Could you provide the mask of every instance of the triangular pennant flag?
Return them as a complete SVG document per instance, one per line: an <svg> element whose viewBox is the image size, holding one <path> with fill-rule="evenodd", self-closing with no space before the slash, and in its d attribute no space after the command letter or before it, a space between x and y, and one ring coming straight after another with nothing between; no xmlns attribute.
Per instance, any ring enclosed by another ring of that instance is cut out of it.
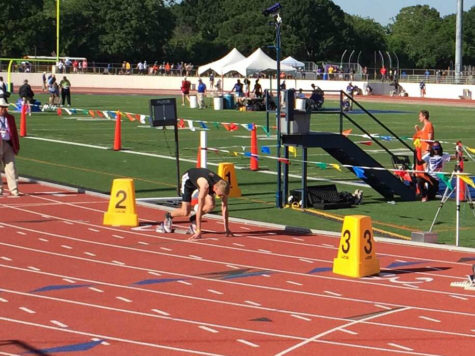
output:
<svg viewBox="0 0 475 356"><path fill-rule="evenodd" d="M68 113L68 115L71 115L71 111L69 109L65 108L62 109Z"/></svg>
<svg viewBox="0 0 475 356"><path fill-rule="evenodd" d="M249 123L247 124L243 127L247 128L247 130L251 131L253 128L253 123Z"/></svg>
<svg viewBox="0 0 475 356"><path fill-rule="evenodd" d="M109 114L112 119L116 119L117 114L115 113L117 112L109 111Z"/></svg>
<svg viewBox="0 0 475 356"><path fill-rule="evenodd" d="M410 138L407 136L401 136L399 137L403 140L406 140Z"/></svg>
<svg viewBox="0 0 475 356"><path fill-rule="evenodd" d="M230 129L229 124L223 123L222 122L222 126L228 131L230 131Z"/></svg>
<svg viewBox="0 0 475 356"><path fill-rule="evenodd" d="M472 153L475 153L475 149L473 148L469 148L471 147L466 146L466 149Z"/></svg>
<svg viewBox="0 0 475 356"><path fill-rule="evenodd" d="M73 108L72 107L71 112L74 114L78 113L77 112L77 110Z"/></svg>
<svg viewBox="0 0 475 356"><path fill-rule="evenodd" d="M220 126L218 122L213 122L214 127L218 129L220 128Z"/></svg>
<svg viewBox="0 0 475 356"><path fill-rule="evenodd" d="M365 145L371 146L372 145L372 141L361 141L357 143L359 143Z"/></svg>
<svg viewBox="0 0 475 356"><path fill-rule="evenodd" d="M240 156L239 155L239 153L235 151L233 151L232 154L236 157Z"/></svg>
<svg viewBox="0 0 475 356"><path fill-rule="evenodd" d="M126 113L127 118L131 121L133 121L131 122L135 121L135 117L130 113Z"/></svg>
<svg viewBox="0 0 475 356"><path fill-rule="evenodd" d="M88 112L91 117L95 117L95 114L94 110L89 110L89 112Z"/></svg>
<svg viewBox="0 0 475 356"><path fill-rule="evenodd" d="M283 158L278 158L278 161L285 164L289 165L290 163L289 159Z"/></svg>
<svg viewBox="0 0 475 356"><path fill-rule="evenodd" d="M62 110L59 106L57 109L57 114L58 116L62 116Z"/></svg>
<svg viewBox="0 0 475 356"><path fill-rule="evenodd" d="M390 136L381 136L381 139L384 141L391 141L392 139L392 137Z"/></svg>
<svg viewBox="0 0 475 356"><path fill-rule="evenodd" d="M142 121L142 116L144 116L144 122L142 123L145 123L145 115L135 114L135 119L138 121L142 122L141 119Z"/></svg>
<svg viewBox="0 0 475 356"><path fill-rule="evenodd" d="M247 157L252 157L252 156L251 152L244 152L244 156Z"/></svg>
<svg viewBox="0 0 475 356"><path fill-rule="evenodd" d="M262 146L261 149L261 153L266 154L270 154L271 152L270 148L266 146Z"/></svg>
<svg viewBox="0 0 475 356"><path fill-rule="evenodd" d="M179 129L180 128L185 128L185 121L181 118L180 118L177 125Z"/></svg>
<svg viewBox="0 0 475 356"><path fill-rule="evenodd" d="M270 135L270 130L267 130L267 128L263 126L262 127L262 128L268 138Z"/></svg>
<svg viewBox="0 0 475 356"><path fill-rule="evenodd" d="M104 117L103 113L99 110L96 110L97 116L103 118L104 118Z"/></svg>
<svg viewBox="0 0 475 356"><path fill-rule="evenodd" d="M103 116L104 114L105 118L110 119L109 114L109 112L107 111L103 111Z"/></svg>
<svg viewBox="0 0 475 356"><path fill-rule="evenodd" d="M451 189L452 191L453 187L450 180L449 179L445 174L441 173L436 173L436 174L439 179L440 180L445 183L445 185Z"/></svg>
<svg viewBox="0 0 475 356"><path fill-rule="evenodd" d="M145 115L141 114L138 119L141 122L139 123L146 124L147 122L147 118L149 123L150 123L150 117Z"/></svg>
<svg viewBox="0 0 475 356"><path fill-rule="evenodd" d="M192 131L196 131L196 130L193 124L193 120L186 120L188 123L188 128Z"/></svg>
<svg viewBox="0 0 475 356"><path fill-rule="evenodd" d="M322 169L327 169L327 164L322 162L318 162L316 163L317 167L318 167Z"/></svg>
<svg viewBox="0 0 475 356"><path fill-rule="evenodd" d="M348 136L350 133L351 135L352 129L350 129L342 131L342 135L344 136Z"/></svg>
<svg viewBox="0 0 475 356"><path fill-rule="evenodd" d="M229 130L231 131L235 131L238 130L239 126L233 123L232 122L229 126Z"/></svg>
<svg viewBox="0 0 475 356"><path fill-rule="evenodd" d="M199 121L199 123L201 127L202 128L206 130L208 129L207 125L202 121Z"/></svg>
<svg viewBox="0 0 475 356"><path fill-rule="evenodd" d="M85 109L82 109L82 113L86 115L89 114L89 111Z"/></svg>
<svg viewBox="0 0 475 356"><path fill-rule="evenodd" d="M364 169L363 169L359 167L353 166L355 167L352 167L355 174L358 178L363 179L367 179L367 178L364 173Z"/></svg>
<svg viewBox="0 0 475 356"><path fill-rule="evenodd" d="M294 157L298 156L297 155L297 148L294 146L288 146L289 152L289 153L293 154Z"/></svg>
<svg viewBox="0 0 475 356"><path fill-rule="evenodd" d="M472 187L475 188L475 184L473 180L469 177L467 176L459 175L459 178L466 183Z"/></svg>
<svg viewBox="0 0 475 356"><path fill-rule="evenodd" d="M335 169L341 172L341 168L340 165L336 164L330 164L330 166L331 166Z"/></svg>

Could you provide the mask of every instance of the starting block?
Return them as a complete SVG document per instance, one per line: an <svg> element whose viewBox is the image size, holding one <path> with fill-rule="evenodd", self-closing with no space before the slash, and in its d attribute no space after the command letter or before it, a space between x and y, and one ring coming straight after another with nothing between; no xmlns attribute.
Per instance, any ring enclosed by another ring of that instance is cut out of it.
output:
<svg viewBox="0 0 475 356"><path fill-rule="evenodd" d="M112 185L108 211L104 213L103 222L104 225L119 226L128 226L135 227L139 225L138 216L136 213L135 188L133 179L129 178L123 178L119 179L114 179Z"/></svg>
<svg viewBox="0 0 475 356"><path fill-rule="evenodd" d="M218 175L225 180L227 180L230 186L230 192L229 197L241 197L242 194L240 189L238 186L234 165L233 163L225 162L224 163L220 163L218 167Z"/></svg>
<svg viewBox="0 0 475 356"><path fill-rule="evenodd" d="M353 215L351 216L345 216L342 231L337 257L334 259L333 272L337 274L358 278L377 274L381 271L379 261L376 257L375 252L375 245L373 235L373 229L370 217L361 215Z"/></svg>

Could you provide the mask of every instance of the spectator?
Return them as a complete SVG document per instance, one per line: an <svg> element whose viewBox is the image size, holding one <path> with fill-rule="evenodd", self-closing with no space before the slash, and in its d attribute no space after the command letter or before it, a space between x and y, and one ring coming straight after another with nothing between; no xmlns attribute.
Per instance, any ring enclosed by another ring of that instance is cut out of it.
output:
<svg viewBox="0 0 475 356"><path fill-rule="evenodd" d="M42 84L43 82L42 90L43 92L47 90L47 81L46 72L43 72L42 77Z"/></svg>
<svg viewBox="0 0 475 356"><path fill-rule="evenodd" d="M422 81L419 83L420 91L420 95L423 99L425 97L426 93L426 86L424 81Z"/></svg>
<svg viewBox="0 0 475 356"><path fill-rule="evenodd" d="M23 84L19 89L19 95L22 100L22 105L27 105L28 107L28 111L31 116L31 104L33 100L34 94L34 93L31 87L28 82L29 81L25 79Z"/></svg>
<svg viewBox="0 0 475 356"><path fill-rule="evenodd" d="M210 89L213 90L214 86L214 74L211 72L209 79L209 81Z"/></svg>
<svg viewBox="0 0 475 356"><path fill-rule="evenodd" d="M262 87L259 82L259 79L256 79L254 87L253 92L256 98L261 98L263 93L262 92Z"/></svg>
<svg viewBox="0 0 475 356"><path fill-rule="evenodd" d="M3 79L4 78L0 76L0 98L4 99L8 104L8 97L10 96L10 92L9 92L6 84Z"/></svg>
<svg viewBox="0 0 475 356"><path fill-rule="evenodd" d="M66 101L67 101L67 105L68 107L71 106L71 95L70 90L71 84L69 80L68 80L66 76L64 76L60 83L61 93L62 102L62 106L64 106Z"/></svg>
<svg viewBox="0 0 475 356"><path fill-rule="evenodd" d="M199 109L203 109L206 107L205 102L206 85L203 82L201 78L199 78L198 83L197 93L198 107Z"/></svg>
<svg viewBox="0 0 475 356"><path fill-rule="evenodd" d="M190 93L191 82L187 80L187 77L184 77L181 84L182 100L182 106L185 106L185 97L190 103L189 91Z"/></svg>
<svg viewBox="0 0 475 356"><path fill-rule="evenodd" d="M0 165L3 166L9 190L12 196L19 196L20 194L18 187L17 174L15 160L15 156L19 151L20 147L17 129L14 117L8 113L8 107L9 105L4 98L0 98ZM3 195L3 184L0 180L0 195Z"/></svg>

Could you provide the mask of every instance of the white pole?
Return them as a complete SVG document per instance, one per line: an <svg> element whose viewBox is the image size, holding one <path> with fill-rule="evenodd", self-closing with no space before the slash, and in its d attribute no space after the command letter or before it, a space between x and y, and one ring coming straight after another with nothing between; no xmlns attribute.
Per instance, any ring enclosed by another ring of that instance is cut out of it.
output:
<svg viewBox="0 0 475 356"><path fill-rule="evenodd" d="M201 168L207 168L207 132L206 130L202 130L201 132L200 130L200 156Z"/></svg>
<svg viewBox="0 0 475 356"><path fill-rule="evenodd" d="M458 173L457 172L456 179L456 246L459 246L459 231L460 213L460 198L459 194L460 188L460 178Z"/></svg>

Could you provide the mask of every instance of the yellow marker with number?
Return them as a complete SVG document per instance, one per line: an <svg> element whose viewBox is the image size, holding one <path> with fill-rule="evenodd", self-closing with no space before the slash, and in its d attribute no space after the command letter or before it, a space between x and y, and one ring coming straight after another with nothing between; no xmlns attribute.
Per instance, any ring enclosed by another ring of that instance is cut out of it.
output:
<svg viewBox="0 0 475 356"><path fill-rule="evenodd" d="M380 273L380 267L379 260L376 258L372 224L370 216L356 215L351 216L345 216L343 224L342 233L337 257L334 259L333 268L334 273L351 277L363 277Z"/></svg>
<svg viewBox="0 0 475 356"><path fill-rule="evenodd" d="M229 197L240 197L242 194L240 189L238 186L234 165L233 163L223 162L225 163L220 163L218 167L218 175L225 180L230 184L230 192Z"/></svg>
<svg viewBox="0 0 475 356"><path fill-rule="evenodd" d="M133 179L127 178L121 178L119 179L114 179L112 184L111 193L108 210L104 215L103 220L103 225L120 226L129 226L134 227L139 225L138 216L136 213L135 188Z"/></svg>

